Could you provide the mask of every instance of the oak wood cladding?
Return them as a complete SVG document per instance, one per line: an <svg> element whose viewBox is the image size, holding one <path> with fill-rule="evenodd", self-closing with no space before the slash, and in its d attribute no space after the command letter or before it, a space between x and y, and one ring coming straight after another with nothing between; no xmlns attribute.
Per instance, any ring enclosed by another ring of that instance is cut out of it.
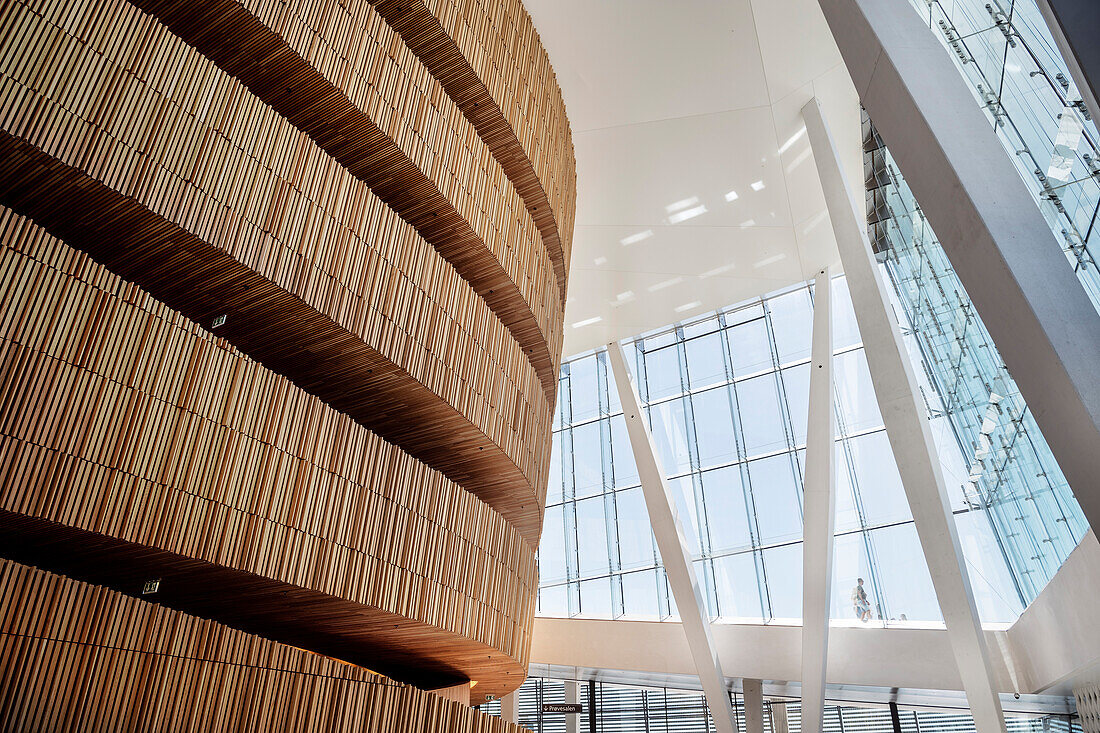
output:
<svg viewBox="0 0 1100 733"><path fill-rule="evenodd" d="M118 66L16 4L0 20L83 68L97 68L120 91L105 100L90 96L73 112L19 83L28 75L50 84L30 54L0 79L0 125L62 157L65 165L48 172L40 155L29 149L0 163L0 198L18 210L33 216L64 239L78 244L202 324L220 313L233 314L223 332L239 346L454 478L514 521L533 542L538 537L549 450L550 405L520 348L461 278L403 222L315 146L223 72L130 5L119 6L148 21L134 54L167 47L183 58L164 52L164 85L183 73L195 80L178 107L147 84L121 71L133 62L123 53ZM135 221L102 220L103 203L93 200L71 162L83 162L113 207L130 206ZM149 242L146 231L165 232L165 223L188 228L177 233L198 242ZM247 173L251 185L227 185L221 166ZM55 190L83 188L68 198L40 195L29 179ZM178 143L163 146L153 132L171 128ZM89 37L110 44L113 25ZM195 117L217 119L229 138ZM0 138L0 147L15 151L20 145ZM326 328L303 328L320 317ZM329 201L330 214L313 200ZM304 364L299 356L305 349L312 358ZM224 103L199 105L213 97Z"/></svg>
<svg viewBox="0 0 1100 733"><path fill-rule="evenodd" d="M477 46L473 58L492 61L483 67L495 74L500 67L515 71L495 86L502 100L527 99L533 111L525 114L528 105L505 105L512 117L506 118L501 106L434 12L448 21L448 29L485 33L499 32L495 25L485 22L461 23L467 16L447 1L428 4L419 0L370 0L375 7L430 70L482 136L522 196L533 219L538 226L553 261L563 299L565 295L574 218L575 165L568 122L555 78L528 16L519 2L506 2L510 32L504 40L490 35L487 41L495 53L489 55L475 39L464 40L464 47ZM533 71L530 85L522 82Z"/></svg>
<svg viewBox="0 0 1100 733"><path fill-rule="evenodd" d="M0 559L0 729L153 730L232 729L513 731L420 689L473 689L472 703L517 689L526 673L537 585L536 557L547 484L575 197L575 169L569 127L553 72L520 0L414 0L405 14L387 0L12 0L0 3ZM388 679L275 643L335 656L386 674ZM160 580L155 605L132 599L152 577Z"/></svg>
<svg viewBox="0 0 1100 733"><path fill-rule="evenodd" d="M204 0L133 0L134 4L157 17L167 27L244 84L261 99L311 137L413 226L457 268L516 336L538 372L549 395L553 398L561 350L563 305L547 250L534 238L540 238L537 226L521 227L515 216L530 218L520 201L506 217L503 198L485 186L462 201L440 175L432 176L425 172L450 167L463 179L473 176L478 161L498 165L471 126L470 141L484 148L484 154L473 159L445 134L437 165L418 165L399 144L417 137L406 133L420 123L418 117L450 102L443 88L417 105L420 92L414 79L403 72L421 64L379 16L368 29L351 22L332 26L345 32L339 42L365 54L340 54L295 12L295 5L271 0ZM401 65L364 53L374 45L370 32L389 32L392 48L386 51L400 58ZM385 107L397 110L395 139L387 135L376 118ZM316 67L304 58L312 48L319 57ZM324 5L335 16L340 4ZM450 118L467 122L459 112ZM432 80L426 71L421 80Z"/></svg>
<svg viewBox="0 0 1100 733"><path fill-rule="evenodd" d="M173 605L297 644L337 651L408 681L483 678L486 691L506 692L512 679L522 679L529 642L536 573L533 550L514 529L484 503L326 405L246 357L24 219L0 211L0 446L0 544L7 555L124 589L144 576L164 577Z"/></svg>
<svg viewBox="0 0 1100 733"><path fill-rule="evenodd" d="M265 731L276 730L390 733L431 730L440 733L520 733L522 729L443 697L389 680L366 669L264 639L129 596L0 559L0 730L129 731Z"/></svg>

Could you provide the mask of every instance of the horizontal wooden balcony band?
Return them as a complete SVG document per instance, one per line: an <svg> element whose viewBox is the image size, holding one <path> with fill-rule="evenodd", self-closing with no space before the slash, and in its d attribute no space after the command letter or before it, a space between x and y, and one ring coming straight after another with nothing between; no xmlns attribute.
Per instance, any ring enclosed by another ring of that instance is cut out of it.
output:
<svg viewBox="0 0 1100 733"><path fill-rule="evenodd" d="M0 203L21 215L29 217L55 237L87 253L118 276L131 281L196 323L209 326L219 314L233 314L217 332L235 347L435 469L495 509L535 547L540 533L545 480L537 493L530 480L503 449L459 412L353 333L233 257L123 195L11 134L0 133Z"/></svg>
<svg viewBox="0 0 1100 733"><path fill-rule="evenodd" d="M170 609L216 622L233 629L343 660L426 690L474 679L490 694L505 694L519 687L526 674L526 665L495 649L458 636L441 634L438 629L317 592L215 564L32 517L0 510L0 555L19 564L30 565L86 583L104 586L127 595L140 597L147 580L160 580L155 602Z"/></svg>
<svg viewBox="0 0 1100 733"><path fill-rule="evenodd" d="M173 32L234 77L311 138L417 229L456 269L486 301L497 316L512 331L536 369L552 402L555 395L562 334L563 305L557 287L535 287L546 276L554 283L554 272L541 273L517 256L502 261L438 187L378 125L341 89L299 55L284 38L237 0L208 0L199 4L188 0L132 0L135 6L156 17Z"/></svg>
<svg viewBox="0 0 1100 733"><path fill-rule="evenodd" d="M573 225L573 210L565 202L573 200L570 191L575 191L575 183L559 196L564 200L553 203L548 199L547 187L540 179L531 160L497 102L456 44L422 0L372 0L373 5L424 63L474 126L502 166L523 198L532 217L537 225L554 264L562 300L566 297L570 247ZM548 133L570 137L567 124L563 129L550 129Z"/></svg>
<svg viewBox="0 0 1100 733"><path fill-rule="evenodd" d="M363 731L366 724L373 733L406 733L412 729L447 733L518 733L518 727L355 665L261 638L194 616L149 601L3 559L0 563L0 690L0 730L60 730L251 731L281 729L308 731Z"/></svg>

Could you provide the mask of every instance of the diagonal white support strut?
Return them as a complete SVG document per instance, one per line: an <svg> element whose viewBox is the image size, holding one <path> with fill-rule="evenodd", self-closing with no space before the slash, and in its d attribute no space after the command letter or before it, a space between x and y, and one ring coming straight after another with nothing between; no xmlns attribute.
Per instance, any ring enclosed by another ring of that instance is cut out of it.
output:
<svg viewBox="0 0 1100 733"><path fill-rule="evenodd" d="M813 329L811 353L804 502L802 670L802 729L808 733L821 731L825 693L831 597L835 516L835 490L832 379L833 363L830 272L827 267L815 277Z"/></svg>
<svg viewBox="0 0 1100 733"><path fill-rule="evenodd" d="M924 409L917 397L917 382L898 326L891 313L885 284L876 264L866 232L865 217L858 212L844 180L836 151L816 97L804 106L802 112L846 276L877 399L924 554L978 733L1004 733L1005 725L1000 701L994 687L990 662L945 485L942 469Z"/></svg>
<svg viewBox="0 0 1100 733"><path fill-rule="evenodd" d="M691 557L682 527L675 510L675 504L661 466L635 390L629 377L621 345L612 341L607 348L624 415L630 443L634 455L651 524L705 696L717 733L735 733L733 711L710 627L697 577L692 568Z"/></svg>

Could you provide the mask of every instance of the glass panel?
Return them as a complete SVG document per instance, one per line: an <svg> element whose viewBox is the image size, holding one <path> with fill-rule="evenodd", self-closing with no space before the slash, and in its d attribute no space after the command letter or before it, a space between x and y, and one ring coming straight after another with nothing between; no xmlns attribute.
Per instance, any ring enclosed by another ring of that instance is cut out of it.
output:
<svg viewBox="0 0 1100 733"><path fill-rule="evenodd" d="M614 487L619 488L638 485L640 482L633 453L627 433L624 416L620 414L610 419L611 430L614 480Z"/></svg>
<svg viewBox="0 0 1100 733"><path fill-rule="evenodd" d="M987 512L971 511L954 515L980 617L983 622L1013 622L1023 610L1009 568L995 536Z"/></svg>
<svg viewBox="0 0 1100 733"><path fill-rule="evenodd" d="M560 505L546 508L542 537L541 537L538 554L540 582L550 584L563 581L567 578L566 567L566 550L563 514L563 507Z"/></svg>
<svg viewBox="0 0 1100 733"><path fill-rule="evenodd" d="M771 618L776 619L800 619L802 614L802 557L803 549L800 543L763 550L763 557L771 609Z"/></svg>
<svg viewBox="0 0 1100 733"><path fill-rule="evenodd" d="M615 496L618 519L620 561L622 569L629 569L652 566L655 561L652 533L642 491L639 487L619 492Z"/></svg>
<svg viewBox="0 0 1100 733"><path fill-rule="evenodd" d="M870 618L863 611L873 609L873 590L870 581L872 576L870 562L863 533L859 532L835 537L834 542L834 566L830 618L850 621ZM862 605L862 596L867 596L867 605Z"/></svg>
<svg viewBox="0 0 1100 733"><path fill-rule="evenodd" d="M839 433L848 435L883 426L883 422L879 411L876 397L863 350L859 349L834 356L834 382L838 394L837 417L838 424L843 430Z"/></svg>
<svg viewBox="0 0 1100 733"><path fill-rule="evenodd" d="M809 358L812 335L812 304L808 289L800 288L789 293L768 300L768 307L770 312L778 358L781 365Z"/></svg>
<svg viewBox="0 0 1100 733"><path fill-rule="evenodd" d="M770 341L765 320L761 318L743 324L728 328L726 334L732 362L733 372L737 378L774 368Z"/></svg>
<svg viewBox="0 0 1100 733"><path fill-rule="evenodd" d="M679 394L684 390L681 378L679 350L675 344L653 351L647 350L644 354L646 374L647 401L655 401Z"/></svg>
<svg viewBox="0 0 1100 733"><path fill-rule="evenodd" d="M688 546L694 557L701 553L700 536L700 524L694 496L693 477L690 475L669 480L669 489L674 499L677 513Z"/></svg>
<svg viewBox="0 0 1100 733"><path fill-rule="evenodd" d="M766 544L802 538L802 519L799 495L800 491L793 472L790 453L749 462L749 472L760 542Z"/></svg>
<svg viewBox="0 0 1100 733"><path fill-rule="evenodd" d="M655 570L646 570L638 572L628 573L621 576L623 595L624 615L628 617L649 620L656 620L660 618L657 596L657 576Z"/></svg>
<svg viewBox="0 0 1100 733"><path fill-rule="evenodd" d="M550 617L566 618L569 616L567 594L567 589L565 585L543 586L539 588L539 615Z"/></svg>
<svg viewBox="0 0 1100 733"><path fill-rule="evenodd" d="M604 499L600 496L576 502L578 556L580 577L587 577L599 574L606 574L610 571Z"/></svg>
<svg viewBox="0 0 1100 733"><path fill-rule="evenodd" d="M760 592L753 552L746 552L739 554L714 558L713 563L720 617L724 620L746 620L759 622L763 619L761 607Z"/></svg>
<svg viewBox="0 0 1100 733"><path fill-rule="evenodd" d="M611 590L609 578L599 578L593 580L583 581L579 584L580 588L580 615L596 618L612 618Z"/></svg>
<svg viewBox="0 0 1100 733"><path fill-rule="evenodd" d="M547 492L546 505L552 505L562 501L562 469L561 442L559 434L555 433L553 436L550 463L550 469L547 488Z"/></svg>
<svg viewBox="0 0 1100 733"><path fill-rule="evenodd" d="M914 525L910 523L873 530L869 533L879 572L877 584L886 599L871 599L876 619L880 613L897 620L942 622L942 617Z"/></svg>
<svg viewBox="0 0 1100 733"><path fill-rule="evenodd" d="M834 351L840 351L857 344L861 343L861 337L859 333L854 311L847 284L846 278L841 277L832 279L832 320L833 332L832 337Z"/></svg>
<svg viewBox="0 0 1100 733"><path fill-rule="evenodd" d="M781 373L781 377L785 394L790 417L792 432L795 445L805 445L808 420L809 363L784 369Z"/></svg>
<svg viewBox="0 0 1100 733"><path fill-rule="evenodd" d="M595 354L569 363L569 371L572 418L573 423L582 422L596 417L599 413L599 389L597 379L597 372L596 359Z"/></svg>
<svg viewBox="0 0 1100 733"><path fill-rule="evenodd" d="M678 475L691 469L686 417L684 411L683 397L651 406L649 411L651 431L656 446L660 464L667 475Z"/></svg>
<svg viewBox="0 0 1100 733"><path fill-rule="evenodd" d="M726 365L721 341L722 337L720 333L715 332L698 338L691 339L685 343L690 389L698 389L726 382Z"/></svg>
<svg viewBox="0 0 1100 733"><path fill-rule="evenodd" d="M749 525L749 513L746 507L741 475L742 469L739 465L703 472L702 480L709 531L711 552L720 553L751 547L752 542Z"/></svg>
<svg viewBox="0 0 1100 733"><path fill-rule="evenodd" d="M704 469L714 466L729 464L737 460L737 450L734 432L733 415L731 410L730 395L727 387L720 387L692 395L691 399L700 467Z"/></svg>
<svg viewBox="0 0 1100 733"><path fill-rule="evenodd" d="M737 383L736 389L745 447L746 455L750 457L787 448L787 439L784 416L782 411L775 374L768 374Z"/></svg>
<svg viewBox="0 0 1100 733"><path fill-rule="evenodd" d="M910 520L912 518L907 499L889 443L887 434L884 430L847 440L857 482L864 520L869 526Z"/></svg>
<svg viewBox="0 0 1100 733"><path fill-rule="evenodd" d="M576 496L580 498L600 493L603 487L603 461L602 456L600 422L596 421L572 429L573 470Z"/></svg>

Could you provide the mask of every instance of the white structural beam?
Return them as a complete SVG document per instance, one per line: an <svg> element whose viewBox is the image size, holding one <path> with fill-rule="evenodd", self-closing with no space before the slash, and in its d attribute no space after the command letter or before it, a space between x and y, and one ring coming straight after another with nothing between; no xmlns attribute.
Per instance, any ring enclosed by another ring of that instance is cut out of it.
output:
<svg viewBox="0 0 1100 733"><path fill-rule="evenodd" d="M518 724L518 701L518 690L505 695L500 698L501 708L501 719L509 723Z"/></svg>
<svg viewBox="0 0 1100 733"><path fill-rule="evenodd" d="M802 111L844 270L877 399L944 620L962 682L978 733L1004 733L1005 725L986 646L947 493L940 462L922 402L918 400L917 381L898 326L891 312L884 279L875 261L866 232L866 218L857 208L846 184L832 140L816 98L809 101Z"/></svg>
<svg viewBox="0 0 1100 733"><path fill-rule="evenodd" d="M613 341L607 347L615 381L622 406L629 439L635 459L652 528L700 681L718 733L735 733L733 712L697 577L693 570L690 552L664 472L659 463L653 441L627 368L621 345Z"/></svg>
<svg viewBox="0 0 1100 733"><path fill-rule="evenodd" d="M821 732L826 681L831 600L835 513L835 491L832 368L833 363L830 272L827 267L815 277L813 327L810 372L804 500L802 669L802 729L808 733Z"/></svg>
<svg viewBox="0 0 1100 733"><path fill-rule="evenodd" d="M758 679L747 679L742 679L742 688L744 704L746 728L746 733L764 733L763 724L763 688L762 681Z"/></svg>
<svg viewBox="0 0 1100 733"><path fill-rule="evenodd" d="M1095 376L1100 357L1100 318L1085 293L1011 159L946 51L919 15L901 0L818 0L862 102L890 150L1025 399L1091 526L1100 529L1100 381Z"/></svg>
<svg viewBox="0 0 1100 733"><path fill-rule="evenodd" d="M565 680L564 685L565 703L570 704L575 704L579 703L579 683L574 680ZM565 729L566 733L579 733L579 715L575 714L565 714Z"/></svg>

